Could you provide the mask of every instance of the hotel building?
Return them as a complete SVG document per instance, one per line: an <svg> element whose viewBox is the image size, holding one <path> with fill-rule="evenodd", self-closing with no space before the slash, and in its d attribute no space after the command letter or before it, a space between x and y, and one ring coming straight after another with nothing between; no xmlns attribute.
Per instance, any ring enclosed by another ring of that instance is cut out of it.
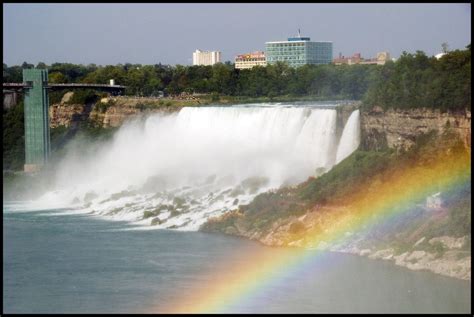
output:
<svg viewBox="0 0 474 317"><path fill-rule="evenodd" d="M221 52L219 51L202 51L198 49L193 53L193 65L213 65L217 63L221 62Z"/></svg>
<svg viewBox="0 0 474 317"><path fill-rule="evenodd" d="M301 66L307 64L330 64L333 59L333 47L332 42L312 42L309 37L301 37L299 34L297 37L288 38L288 41L265 42L266 47L267 63L269 64L273 64L279 61L283 62L287 62L290 66L295 67Z"/></svg>
<svg viewBox="0 0 474 317"><path fill-rule="evenodd" d="M249 69L254 67L255 66L266 66L267 64L265 54L266 53L259 51L251 53L237 55L235 58L235 68L238 69Z"/></svg>

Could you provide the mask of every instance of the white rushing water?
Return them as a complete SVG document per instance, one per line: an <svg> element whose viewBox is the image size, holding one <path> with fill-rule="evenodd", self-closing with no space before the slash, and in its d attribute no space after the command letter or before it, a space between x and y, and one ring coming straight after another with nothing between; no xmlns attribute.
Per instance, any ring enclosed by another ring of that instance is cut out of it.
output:
<svg viewBox="0 0 474 317"><path fill-rule="evenodd" d="M91 155L71 151L58 167L55 181L56 190L45 193L35 205L74 206L78 213L89 213L111 219L124 220L146 225L150 228L174 228L184 230L195 230L211 216L217 216L250 202L257 194L286 185L296 184L331 168L338 161L354 150L359 141L358 121L359 117L358 111L352 114L344 130L341 141L337 140L336 129L337 115L334 109L320 109L312 107L259 106L255 107L185 107L178 114L149 116L145 122L134 121L123 125L114 137L112 142L100 148Z"/></svg>
<svg viewBox="0 0 474 317"><path fill-rule="evenodd" d="M337 152L336 159L336 164L343 160L353 152L357 149L360 143L360 111L355 109L350 116L344 128L340 141Z"/></svg>

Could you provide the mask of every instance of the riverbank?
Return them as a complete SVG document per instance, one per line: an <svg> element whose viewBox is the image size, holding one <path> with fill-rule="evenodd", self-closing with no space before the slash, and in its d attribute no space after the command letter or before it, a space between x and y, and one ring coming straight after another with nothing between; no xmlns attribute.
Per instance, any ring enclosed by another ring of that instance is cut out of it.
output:
<svg viewBox="0 0 474 317"><path fill-rule="evenodd" d="M357 232L345 231L334 241L328 236L327 240L322 240L316 232L330 227L326 224L333 222L330 218L335 219L341 214L348 213L346 208L336 208L320 207L319 210L314 210L300 217L291 217L287 219L281 219L273 223L272 228L268 231L248 230L243 221L236 221L233 225L229 224L221 230L215 230L215 222L225 223L236 214L227 214L204 225L202 230L206 232L219 232L229 235L238 236L259 242L264 245L274 247L292 247L357 255L374 260L387 261L414 271L429 271L433 273L463 280L471 281L471 237L467 235L458 238L454 236L438 236L428 239L426 233L413 244L404 243L406 232L399 240L387 241L394 236L384 237L374 237L374 232ZM431 213L431 210L423 209L423 213Z"/></svg>
<svg viewBox="0 0 474 317"><path fill-rule="evenodd" d="M379 249L359 248L356 243L349 247L332 247L329 251L347 253L367 257L370 259L388 261L400 266L416 271L429 271L434 273L459 279L471 281L471 263L470 238L468 235L458 238L450 236L443 236L432 238L428 240L424 236L420 239L408 250L400 254L393 248ZM445 250L441 252L435 250L440 248ZM433 250L435 251L425 251L424 248ZM426 242L424 246L419 245Z"/></svg>
<svg viewBox="0 0 474 317"><path fill-rule="evenodd" d="M279 189L259 195L249 205L242 205L237 209L218 218L211 219L200 228L204 231L217 232L244 237L269 246L284 246L326 250L354 254L380 260L387 260L412 270L426 270L438 274L465 280L471 280L471 217L470 150L454 131L449 129L420 135L409 150L395 149L364 151L358 150L328 172L296 186Z"/></svg>

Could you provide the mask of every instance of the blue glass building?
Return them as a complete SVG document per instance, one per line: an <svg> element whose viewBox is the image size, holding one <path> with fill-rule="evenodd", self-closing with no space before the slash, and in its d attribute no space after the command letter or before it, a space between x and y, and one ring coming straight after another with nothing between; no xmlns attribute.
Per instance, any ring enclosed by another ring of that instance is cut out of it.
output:
<svg viewBox="0 0 474 317"><path fill-rule="evenodd" d="M299 36L290 38L286 41L266 42L266 48L267 64L274 64L279 61L283 62L287 62L290 66L295 67L301 66L307 64L331 64L333 57L333 53L332 42L312 42L309 37L303 37Z"/></svg>

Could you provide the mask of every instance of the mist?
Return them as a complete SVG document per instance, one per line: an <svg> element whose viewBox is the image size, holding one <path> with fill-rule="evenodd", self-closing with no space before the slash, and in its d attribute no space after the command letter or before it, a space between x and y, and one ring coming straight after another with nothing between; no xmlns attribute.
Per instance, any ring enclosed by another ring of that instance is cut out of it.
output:
<svg viewBox="0 0 474 317"><path fill-rule="evenodd" d="M75 208L71 213L87 213L110 219L131 221L139 225L186 230L195 230L210 217L218 216L243 204L247 204L258 194L284 186L295 185L310 177L328 171L336 162L339 140L337 133L337 113L334 108L296 107L280 105L260 106L206 107L189 107L171 115L155 114L143 119L129 121L120 128L109 142L85 144L79 140L69 144L67 154L58 164L52 178L52 188L34 202L35 206L49 206L57 208ZM352 115L342 135L339 161L358 147L358 115Z"/></svg>

